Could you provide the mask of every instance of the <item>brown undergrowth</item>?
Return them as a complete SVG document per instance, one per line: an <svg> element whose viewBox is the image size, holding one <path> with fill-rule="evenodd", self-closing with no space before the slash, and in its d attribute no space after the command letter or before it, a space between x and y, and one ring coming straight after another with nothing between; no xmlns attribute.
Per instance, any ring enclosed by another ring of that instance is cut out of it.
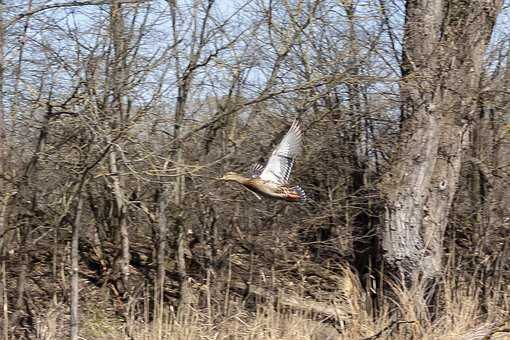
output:
<svg viewBox="0 0 510 340"><path fill-rule="evenodd" d="M278 339L286 340L311 339L456 339L510 339L510 292L507 282L493 287L481 287L479 281L458 275L446 275L439 285L437 296L437 307L433 312L419 297L423 295L422 285L418 283L409 290L396 283L389 283L388 292L376 302L366 294L366 290L362 288L355 274L345 267L338 277L338 289L320 302L290 291L280 292L271 297L262 297L263 291L253 291L254 298L251 302L233 293L228 303L211 303L208 308L200 305L207 291L204 287L196 289L194 302L190 308L179 313L169 306L165 306L160 316L153 319L150 303L139 303L143 308L132 313L132 319L126 321L118 315L105 297L106 291L83 289L81 296L82 317L80 334L82 339L114 340L119 339L151 340L156 339L180 340L191 339ZM68 309L64 305L52 304L47 313L37 319L34 338L47 340L65 338L68 324ZM149 299L150 292L141 293L141 299Z"/></svg>

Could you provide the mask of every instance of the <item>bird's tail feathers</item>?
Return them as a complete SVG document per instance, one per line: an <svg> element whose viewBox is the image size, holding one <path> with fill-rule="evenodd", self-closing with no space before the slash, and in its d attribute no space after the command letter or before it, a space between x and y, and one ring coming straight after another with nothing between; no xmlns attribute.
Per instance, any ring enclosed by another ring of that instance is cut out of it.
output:
<svg viewBox="0 0 510 340"><path fill-rule="evenodd" d="M305 191L299 186L292 187L299 196L300 198L300 203L303 203L307 201L307 197Z"/></svg>

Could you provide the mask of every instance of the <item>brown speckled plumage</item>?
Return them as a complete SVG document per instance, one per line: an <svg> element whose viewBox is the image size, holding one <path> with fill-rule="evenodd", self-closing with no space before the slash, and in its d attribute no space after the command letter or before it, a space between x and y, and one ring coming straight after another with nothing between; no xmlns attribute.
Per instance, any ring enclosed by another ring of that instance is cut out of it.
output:
<svg viewBox="0 0 510 340"><path fill-rule="evenodd" d="M242 185L247 189L254 193L257 198L261 199L260 195L292 202L304 202L306 198L305 192L298 186L288 186L288 183L294 162L295 157L301 152L302 133L300 125L298 121L294 121L289 130L280 143L272 153L265 167L262 167L259 163L252 166L249 178L233 172L226 173L221 179L227 181L233 181Z"/></svg>

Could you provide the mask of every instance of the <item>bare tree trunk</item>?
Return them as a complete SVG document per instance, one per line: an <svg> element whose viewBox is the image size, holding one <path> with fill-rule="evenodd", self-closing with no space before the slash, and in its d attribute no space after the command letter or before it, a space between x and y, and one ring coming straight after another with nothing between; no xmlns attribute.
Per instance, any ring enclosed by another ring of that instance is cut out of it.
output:
<svg viewBox="0 0 510 340"><path fill-rule="evenodd" d="M190 303L190 293L188 284L185 255L187 248L187 235L185 223L183 216L183 212L184 180L184 174L179 174L176 178L174 184L174 202L178 209L176 221L177 235L177 266L180 282L180 292L179 311L186 311ZM184 110L184 101L178 100L176 112L176 120L174 130L174 137L179 141L181 130L181 125L183 120ZM176 164L182 164L183 160L183 155L181 142L177 142L177 148L175 151ZM185 88L181 90L187 93L188 89ZM182 171L180 168L178 171Z"/></svg>
<svg viewBox="0 0 510 340"><path fill-rule="evenodd" d="M112 115L114 111L119 115L114 117L111 125L112 133L116 133L120 130L124 128L126 118L126 105L124 105L124 95L126 64L126 44L124 36L124 24L121 4L116 1L112 1L110 6L111 8L111 31L114 50L113 81L113 100L111 109ZM121 269L123 285L126 293L128 293L130 253L130 246L127 222L127 211L124 179L120 172L116 147L113 147L109 155L109 160L110 170L112 174L113 186L117 211L117 220L121 243Z"/></svg>
<svg viewBox="0 0 510 340"><path fill-rule="evenodd" d="M0 0L0 173L4 174L6 162L7 148L6 123L5 119L4 96L4 70L5 60L4 55L5 33L3 15L4 5L2 0ZM4 180L0 177L0 182L2 188L5 188L4 184ZM0 220L0 230L2 230L2 224L3 220Z"/></svg>
<svg viewBox="0 0 510 340"><path fill-rule="evenodd" d="M0 308L2 308L3 316L2 322L3 328L2 335L4 340L8 340L9 334L9 323L8 310L7 289L6 266L4 255L5 257L4 239L7 222L7 206L10 196L7 192L3 192L3 197L0 197L1 202L0 209L0 234L2 237L0 240L0 256L2 259L0 263ZM4 51L5 33L3 15L4 5L3 0L0 0L0 174L4 174L7 170L7 159L8 151L6 129L3 88L4 80L4 67L5 63L4 56ZM7 191L7 184L1 176L0 179L0 188Z"/></svg>
<svg viewBox="0 0 510 340"><path fill-rule="evenodd" d="M363 122L362 93L363 89L358 82L360 78L360 59L358 41L356 30L356 3L350 2L343 5L348 19L349 52L350 54L348 72L350 76L347 85L349 100L349 120L352 124L346 145L348 152L348 163L350 166L350 176L347 188L347 206L356 205L364 207L369 204L363 192L364 191L368 157L363 159L364 155L360 150L368 148L362 138ZM352 219L353 248L354 258L354 265L358 272L363 283L368 286L368 280L372 275L371 271L374 254L371 247L375 237L370 221L369 213L366 208L361 211L355 213ZM351 210L346 209L346 214Z"/></svg>
<svg viewBox="0 0 510 340"><path fill-rule="evenodd" d="M81 218L83 203L83 198L80 187L80 192L78 192L78 199L75 217L73 222L72 229L71 256L71 266L72 270L71 279L71 294L70 317L70 334L71 340L75 340L78 339L79 333L79 254L78 250L79 244L79 237L81 226Z"/></svg>
<svg viewBox="0 0 510 340"><path fill-rule="evenodd" d="M129 279L129 263L130 259L129 246L129 236L127 228L127 223L126 216L127 210L126 208L124 188L123 182L120 177L119 168L117 162L117 154L115 150L110 152L109 157L110 172L112 173L113 181L113 186L116 205L117 225L120 237L121 247L120 251L122 260L120 266L124 288L127 290Z"/></svg>
<svg viewBox="0 0 510 340"><path fill-rule="evenodd" d="M442 269L443 237L448 220L448 216L459 178L462 152L468 142L466 133L469 127L470 119L476 107L483 55L502 1L431 1L422 0L406 2L406 18L404 47L402 97L405 113L409 118L404 122L398 147L390 170L381 186L386 201L384 227L381 233L382 245L386 266L393 274L409 279L421 274L426 278L438 277Z"/></svg>
<svg viewBox="0 0 510 340"><path fill-rule="evenodd" d="M182 141L180 140L182 132L185 111L191 83L203 45L203 36L205 28L205 24L208 19L209 14L214 1L209 1L206 15L198 35L200 39L197 38L197 26L194 27L193 39L189 58L189 62L184 71L181 67L180 54L176 52L175 70L178 81L178 92L175 110L174 137L175 142L172 154L178 167L183 161ZM184 175L182 169L178 168L174 184L174 202L177 207L176 229L177 233L177 269L179 277L180 291L180 297L178 309L180 312L186 311L190 301L190 293L188 285L185 255L187 249L186 232L182 212L182 208L184 192ZM179 33L177 29L177 4L173 1L167 0L171 15L174 44L177 46L179 41ZM193 16L197 15L193 10Z"/></svg>
<svg viewBox="0 0 510 340"><path fill-rule="evenodd" d="M0 235L3 235L0 239L0 256L2 259L0 265L1 274L0 289L0 305L2 309L3 318L2 322L3 328L2 334L4 340L8 340L9 336L9 315L8 317L9 310L8 305L7 284L6 261L5 257L6 255L6 229L7 209L9 202L10 198L10 194L6 193L2 199L2 205L0 208Z"/></svg>
<svg viewBox="0 0 510 340"><path fill-rule="evenodd" d="M3 328L2 335L4 340L9 340L9 319L8 315L9 311L8 305L7 288L6 262L6 261L2 259L1 264L1 287L0 291L1 297L0 297L3 316L2 324Z"/></svg>
<svg viewBox="0 0 510 340"><path fill-rule="evenodd" d="M156 246L157 276L155 290L155 307L158 326L158 332L161 332L161 327L164 303L164 289L166 273L165 267L167 246L168 228L168 223L166 215L169 196L169 189L167 184L164 184L161 193L158 198L159 199L158 206L157 235Z"/></svg>

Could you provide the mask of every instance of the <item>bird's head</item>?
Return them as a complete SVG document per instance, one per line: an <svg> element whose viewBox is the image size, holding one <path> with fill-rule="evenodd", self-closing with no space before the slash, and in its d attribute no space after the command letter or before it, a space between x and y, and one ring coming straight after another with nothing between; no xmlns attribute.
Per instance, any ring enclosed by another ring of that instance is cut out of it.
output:
<svg viewBox="0 0 510 340"><path fill-rule="evenodd" d="M243 180L244 178L244 177L234 172L226 172L220 179L220 180L229 181L234 181L239 182Z"/></svg>

